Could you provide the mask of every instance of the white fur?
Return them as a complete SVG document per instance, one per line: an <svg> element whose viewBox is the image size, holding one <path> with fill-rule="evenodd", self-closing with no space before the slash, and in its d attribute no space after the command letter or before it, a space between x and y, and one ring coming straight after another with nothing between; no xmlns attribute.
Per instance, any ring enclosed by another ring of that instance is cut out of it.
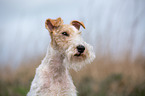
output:
<svg viewBox="0 0 145 96"><path fill-rule="evenodd" d="M89 45L85 42L83 42L83 44L87 49L89 52L90 53L86 55L87 57L85 60L81 61L77 62L79 61L75 62L71 62L71 60L70 60L74 53L76 51L74 46L70 46L68 49L67 51L66 49L66 55L67 55L65 59L64 60L67 67L68 68L72 68L76 71L79 71L84 65L89 64L94 60L95 56L94 52L93 51L93 47Z"/></svg>
<svg viewBox="0 0 145 96"><path fill-rule="evenodd" d="M63 51L61 52L51 47L48 48L46 55L42 62L36 70L36 74L32 82L30 90L27 96L77 96L77 92L70 75L68 69L72 68L77 71L78 70L80 70L85 64L89 64L90 63L94 60L95 56L92 46L89 45L85 42L83 40L80 35L76 33L72 40L70 40L68 44L64 45L63 47L67 48L64 53ZM80 56L78 57L73 55L77 52L76 47L80 44L86 47L82 57ZM73 27L74 31L78 31L74 28ZM69 47L66 47L67 46Z"/></svg>

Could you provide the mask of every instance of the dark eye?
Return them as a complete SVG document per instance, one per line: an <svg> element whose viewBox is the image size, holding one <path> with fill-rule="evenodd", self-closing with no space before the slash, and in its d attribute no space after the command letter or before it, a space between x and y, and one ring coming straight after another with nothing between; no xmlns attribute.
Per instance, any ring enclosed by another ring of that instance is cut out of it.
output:
<svg viewBox="0 0 145 96"><path fill-rule="evenodd" d="M62 32L63 35L68 36L70 35L66 32Z"/></svg>

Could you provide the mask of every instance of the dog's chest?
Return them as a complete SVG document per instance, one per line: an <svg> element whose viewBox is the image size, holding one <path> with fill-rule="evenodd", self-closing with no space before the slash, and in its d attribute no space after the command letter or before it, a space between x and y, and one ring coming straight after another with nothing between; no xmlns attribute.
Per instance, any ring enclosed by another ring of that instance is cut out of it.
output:
<svg viewBox="0 0 145 96"><path fill-rule="evenodd" d="M43 77L47 77L48 78L43 78L44 81L43 82L42 89L46 91L45 92L49 93L48 92L49 90L50 94L55 94L52 96L73 96L68 94L73 93L75 94L76 90L76 89L73 83L71 77L66 73L62 73L64 74L59 74L59 77L58 74L42 74L44 75L48 75Z"/></svg>

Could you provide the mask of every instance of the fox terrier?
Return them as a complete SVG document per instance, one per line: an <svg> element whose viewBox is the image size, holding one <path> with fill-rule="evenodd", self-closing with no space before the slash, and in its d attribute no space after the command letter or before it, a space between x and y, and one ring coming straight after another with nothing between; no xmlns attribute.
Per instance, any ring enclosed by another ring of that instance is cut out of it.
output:
<svg viewBox="0 0 145 96"><path fill-rule="evenodd" d="M48 49L45 57L42 62L36 70L36 74L32 82L30 90L27 95L28 96L77 96L77 93L76 88L73 83L72 79L69 73L69 69L71 68L77 71L81 69L84 65L91 63L93 61L95 57L95 52L94 54L93 50L92 46L91 46L85 42L83 40L81 37L81 33L79 30L81 25L85 30L85 27L83 23L84 22L75 21L77 20L72 21L69 25L65 24L63 24L63 20L60 18L56 18L58 19L47 19L45 23L45 26L48 31L49 31L51 39L50 47Z"/></svg>

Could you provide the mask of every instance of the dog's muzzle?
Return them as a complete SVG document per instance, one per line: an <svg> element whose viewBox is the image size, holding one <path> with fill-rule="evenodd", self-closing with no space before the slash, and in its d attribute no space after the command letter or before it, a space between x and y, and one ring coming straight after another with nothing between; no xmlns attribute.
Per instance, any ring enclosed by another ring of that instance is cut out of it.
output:
<svg viewBox="0 0 145 96"><path fill-rule="evenodd" d="M73 56L79 56L84 52L85 48L83 45L78 45L76 48L78 52Z"/></svg>

